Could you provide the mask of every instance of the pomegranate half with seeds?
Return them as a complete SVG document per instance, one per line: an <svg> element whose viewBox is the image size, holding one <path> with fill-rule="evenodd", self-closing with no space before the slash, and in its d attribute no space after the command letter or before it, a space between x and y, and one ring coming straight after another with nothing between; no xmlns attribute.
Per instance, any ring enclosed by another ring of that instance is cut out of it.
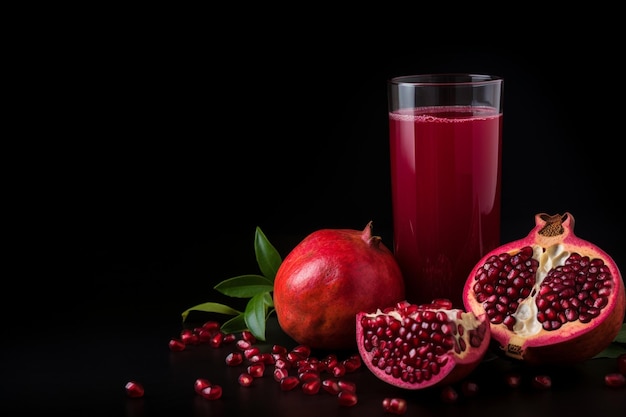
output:
<svg viewBox="0 0 626 417"><path fill-rule="evenodd" d="M452 308L451 300L439 299L430 304L418 305L403 301L392 307L372 312L360 312L356 318L357 347L364 363L378 378L390 384L401 388L413 390L456 383L470 374L482 360L490 345L490 327L485 315L477 316L474 313Z"/></svg>
<svg viewBox="0 0 626 417"><path fill-rule="evenodd" d="M551 215L540 213L535 216L535 226L526 237L500 246L484 256L477 264L468 278L463 291L465 309L476 314L486 314L490 323L492 339L506 355L530 363L572 363L589 359L604 350L615 338L621 328L626 307L626 298L623 279L617 265L607 253L592 243L577 237L574 233L574 218L570 213Z"/></svg>

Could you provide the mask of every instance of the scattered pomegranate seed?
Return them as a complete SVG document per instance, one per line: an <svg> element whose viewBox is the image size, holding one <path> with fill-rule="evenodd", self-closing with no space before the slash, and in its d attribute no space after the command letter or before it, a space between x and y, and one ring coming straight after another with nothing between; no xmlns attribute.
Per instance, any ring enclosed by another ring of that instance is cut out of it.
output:
<svg viewBox="0 0 626 417"><path fill-rule="evenodd" d="M222 394L222 387L219 385L210 385L202 390L201 392L201 396L209 400L215 400L221 398Z"/></svg>
<svg viewBox="0 0 626 417"><path fill-rule="evenodd" d="M359 356L352 356L342 361L347 373L350 373L355 371L360 368L361 364L361 360Z"/></svg>
<svg viewBox="0 0 626 417"><path fill-rule="evenodd" d="M303 382L302 385L302 390L305 394L309 395L313 395L317 394L320 390L321 386L321 379L317 378L317 379L309 381Z"/></svg>
<svg viewBox="0 0 626 417"><path fill-rule="evenodd" d="M327 378L322 381L322 388L327 392L333 395L337 395L341 392L341 388L339 386L337 379L333 378Z"/></svg>
<svg viewBox="0 0 626 417"><path fill-rule="evenodd" d="M353 406L357 404L358 400L358 398L356 394L352 392L346 391L341 391L337 396L339 405L344 406Z"/></svg>
<svg viewBox="0 0 626 417"><path fill-rule="evenodd" d="M271 351L272 354L277 354L286 355L286 354L288 351L286 347L280 345L276 345L276 344L272 346Z"/></svg>
<svg viewBox="0 0 626 417"><path fill-rule="evenodd" d="M356 391L356 384L353 382L340 379L337 383L341 391L357 392Z"/></svg>
<svg viewBox="0 0 626 417"><path fill-rule="evenodd" d="M186 347L185 343L182 340L178 339L171 339L168 345L170 350L174 352L176 352L183 351Z"/></svg>
<svg viewBox="0 0 626 417"><path fill-rule="evenodd" d="M231 352L226 356L225 361L227 365L232 366L237 366L243 363L244 355L240 352Z"/></svg>
<svg viewBox="0 0 626 417"><path fill-rule="evenodd" d="M144 396L144 390L143 386L139 383L135 381L130 381L126 383L125 388L126 393L128 397L135 398L139 398Z"/></svg>
<svg viewBox="0 0 626 417"><path fill-rule="evenodd" d="M394 414L401 415L406 413L407 407L407 403L405 399L399 398L384 398L382 403L384 411Z"/></svg>
<svg viewBox="0 0 626 417"><path fill-rule="evenodd" d="M205 328L199 328L196 333L198 336L200 342L205 343L209 342L215 333L215 332L208 330Z"/></svg>
<svg viewBox="0 0 626 417"><path fill-rule="evenodd" d="M284 378L288 376L289 376L288 371L288 370L281 368L275 368L273 372L273 377L275 381L279 382Z"/></svg>
<svg viewBox="0 0 626 417"><path fill-rule="evenodd" d="M464 396L467 397L472 397L478 394L479 388L478 384L472 381L467 380L463 382L461 386L461 390Z"/></svg>
<svg viewBox="0 0 626 417"><path fill-rule="evenodd" d="M233 333L229 333L224 335L223 342L225 344L229 344L234 342L238 339L237 338L236 334Z"/></svg>
<svg viewBox="0 0 626 417"><path fill-rule="evenodd" d="M257 341L256 337L248 330L244 330L241 334L243 340L244 340L250 343L251 344L255 344Z"/></svg>
<svg viewBox="0 0 626 417"><path fill-rule="evenodd" d="M533 378L532 383L533 387L537 388L538 389L547 389L551 388L552 384L552 381L550 377L546 375L538 375Z"/></svg>
<svg viewBox="0 0 626 417"><path fill-rule="evenodd" d="M197 394L201 394L201 391L205 388L211 385L211 383L208 379L202 378L198 378L194 383L194 390Z"/></svg>
<svg viewBox="0 0 626 417"><path fill-rule="evenodd" d="M243 352L245 357L248 359L261 353L260 349L257 347L251 347L249 348L244 350Z"/></svg>
<svg viewBox="0 0 626 417"><path fill-rule="evenodd" d="M253 376L246 372L244 372L239 375L238 380L239 384L242 386L246 387L250 386L253 382L254 378Z"/></svg>
<svg viewBox="0 0 626 417"><path fill-rule="evenodd" d="M214 348L218 348L222 345L225 334L223 332L219 331L218 331L210 338L209 342L210 346Z"/></svg>
<svg viewBox="0 0 626 417"><path fill-rule="evenodd" d="M334 377L341 377L345 375L346 373L346 369L344 365L340 363L333 367L331 371Z"/></svg>
<svg viewBox="0 0 626 417"><path fill-rule="evenodd" d="M258 362L252 364L247 367L247 371L252 377L257 378L262 377L264 374L265 368L266 368L264 363L262 362Z"/></svg>
<svg viewBox="0 0 626 417"><path fill-rule="evenodd" d="M456 403L458 400L458 396L459 398L458 392L451 386L446 386L441 390L440 397L444 403Z"/></svg>
<svg viewBox="0 0 626 417"><path fill-rule="evenodd" d="M304 359L309 357L311 353L311 348L305 345L299 345L295 347L291 350L291 351L300 355Z"/></svg>
<svg viewBox="0 0 626 417"><path fill-rule="evenodd" d="M209 333L213 333L217 332L220 328L221 326L219 322L217 321L206 321L201 327L201 329L203 329L209 332Z"/></svg>
<svg viewBox="0 0 626 417"><path fill-rule="evenodd" d="M622 387L626 385L626 377L624 374L620 373L612 373L605 375L604 380L606 386L613 387Z"/></svg>
<svg viewBox="0 0 626 417"><path fill-rule="evenodd" d="M252 344L247 341L243 340L244 339L239 339L238 341L237 339L236 345L240 350L244 351L251 348L252 346Z"/></svg>
<svg viewBox="0 0 626 417"><path fill-rule="evenodd" d="M197 335L192 330L188 329L184 329L183 331L182 329L180 336L180 340L186 345L190 345L197 344L199 343L199 339Z"/></svg>
<svg viewBox="0 0 626 417"><path fill-rule="evenodd" d="M618 370L621 374L626 375L626 353L622 353L624 354L620 354L617 359L617 364Z"/></svg>
<svg viewBox="0 0 626 417"><path fill-rule="evenodd" d="M317 371L307 370L298 374L298 377L301 382L306 382L320 379L320 377Z"/></svg>
<svg viewBox="0 0 626 417"><path fill-rule="evenodd" d="M521 384L521 375L517 373L509 373L505 375L505 380L506 384L510 387L515 388L519 387Z"/></svg>
<svg viewBox="0 0 626 417"><path fill-rule="evenodd" d="M300 383L299 379L295 376L287 376L280 381L280 384L281 390L286 391L290 391L300 384Z"/></svg>

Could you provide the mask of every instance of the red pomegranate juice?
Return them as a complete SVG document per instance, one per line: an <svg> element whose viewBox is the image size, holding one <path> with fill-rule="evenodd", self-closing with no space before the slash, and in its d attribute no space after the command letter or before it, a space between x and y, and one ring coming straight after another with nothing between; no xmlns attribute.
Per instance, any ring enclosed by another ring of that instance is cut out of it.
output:
<svg viewBox="0 0 626 417"><path fill-rule="evenodd" d="M416 303L428 302L435 298L450 298L457 308L462 308L462 289L469 274L478 260L488 251L500 244L500 214L502 114L493 108L477 107L430 107L397 111L389 115L394 245L394 252L405 277L407 300Z"/></svg>

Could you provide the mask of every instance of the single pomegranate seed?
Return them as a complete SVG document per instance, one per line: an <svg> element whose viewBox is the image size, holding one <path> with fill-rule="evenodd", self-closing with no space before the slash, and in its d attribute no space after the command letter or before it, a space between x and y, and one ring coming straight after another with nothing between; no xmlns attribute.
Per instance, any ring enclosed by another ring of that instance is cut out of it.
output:
<svg viewBox="0 0 626 417"><path fill-rule="evenodd" d="M128 397L135 398L139 398L144 396L144 390L143 386L139 383L135 381L130 381L126 383L125 388L126 393Z"/></svg>
<svg viewBox="0 0 626 417"><path fill-rule="evenodd" d="M521 384L521 375L517 373L509 373L505 375L505 381L508 386L512 388L516 388L520 386Z"/></svg>
<svg viewBox="0 0 626 417"><path fill-rule="evenodd" d="M356 356L357 357L353 356L348 358L343 361L342 362L346 370L346 373L350 373L355 371L360 368L362 363L360 357Z"/></svg>
<svg viewBox="0 0 626 417"><path fill-rule="evenodd" d="M444 403L455 403L457 402L459 397L458 393L453 387L448 385L441 390L440 397Z"/></svg>
<svg viewBox="0 0 626 417"><path fill-rule="evenodd" d="M538 389L547 389L551 388L552 384L552 381L550 377L546 375L538 375L533 378L532 383L533 387L537 388Z"/></svg>
<svg viewBox="0 0 626 417"><path fill-rule="evenodd" d="M243 353L239 352L231 352L226 356L225 361L227 365L232 366L237 366L243 363L244 358Z"/></svg>
<svg viewBox="0 0 626 417"><path fill-rule="evenodd" d="M316 371L311 370L307 370L298 374L298 377L301 382L306 382L320 379L320 374Z"/></svg>
<svg viewBox="0 0 626 417"><path fill-rule="evenodd" d="M340 393L341 392L341 388L339 387L338 380L334 378L327 378L322 381L322 387L324 390L332 395L336 395Z"/></svg>
<svg viewBox="0 0 626 417"><path fill-rule="evenodd" d="M463 382L461 386L461 390L464 396L469 397L471 397L476 396L479 390L478 384L472 381L467 380Z"/></svg>
<svg viewBox="0 0 626 417"><path fill-rule="evenodd" d="M253 364L252 364L247 367L247 372L252 376L256 378L263 377L266 366L263 362L258 362Z"/></svg>
<svg viewBox="0 0 626 417"><path fill-rule="evenodd" d="M170 350L174 352L177 352L182 351L186 348L186 344L183 341L179 339L171 339L168 345Z"/></svg>
<svg viewBox="0 0 626 417"><path fill-rule="evenodd" d="M279 368L274 368L273 375L274 380L278 382L282 381L281 380L289 375L287 369Z"/></svg>
<svg viewBox="0 0 626 417"><path fill-rule="evenodd" d="M622 387L626 385L626 377L624 374L620 373L612 373L605 375L604 380L606 386L613 387Z"/></svg>
<svg viewBox="0 0 626 417"><path fill-rule="evenodd" d="M353 382L340 379L337 383L341 391L345 391L356 392L356 384Z"/></svg>
<svg viewBox="0 0 626 417"><path fill-rule="evenodd" d="M241 350L242 351L246 351L246 350L251 348L252 346L252 344L247 341L246 341L242 339L238 339L236 343L237 348Z"/></svg>
<svg viewBox="0 0 626 417"><path fill-rule="evenodd" d="M250 386L253 382L254 378L253 376L246 372L244 372L239 375L238 380L239 384L242 386L246 387Z"/></svg>
<svg viewBox="0 0 626 417"><path fill-rule="evenodd" d="M286 355L286 354L288 351L286 347L279 345L275 345L277 344L273 345L271 349L271 353L274 354Z"/></svg>
<svg viewBox="0 0 626 417"><path fill-rule="evenodd" d="M197 330L196 334L198 335L199 341L199 342L204 343L208 343L214 335L215 333L214 331L208 330L204 328L201 328Z"/></svg>
<svg viewBox="0 0 626 417"><path fill-rule="evenodd" d="M382 403L384 411L394 414L398 415L402 415L406 413L407 407L407 403L405 399L399 398L391 398L387 397L389 398L384 398Z"/></svg>
<svg viewBox="0 0 626 417"><path fill-rule="evenodd" d="M244 350L244 356L248 359L252 357L253 356L259 355L261 352L259 348L257 347L251 347L249 348Z"/></svg>
<svg viewBox="0 0 626 417"><path fill-rule="evenodd" d="M210 385L202 390L201 392L201 396L209 400L215 400L221 398L222 394L222 387L219 385Z"/></svg>
<svg viewBox="0 0 626 417"><path fill-rule="evenodd" d="M233 333L227 333L229 334L225 334L223 340L223 344L229 344L235 342L237 339L236 335Z"/></svg>
<svg viewBox="0 0 626 417"><path fill-rule="evenodd" d="M220 328L221 327L219 322L217 321L207 321L200 327L203 329L209 332L209 333L213 333L217 332Z"/></svg>
<svg viewBox="0 0 626 417"><path fill-rule="evenodd" d="M305 394L309 395L313 395L317 394L320 390L321 386L321 379L318 378L313 380L304 382L302 384L302 390Z"/></svg>
<svg viewBox="0 0 626 417"><path fill-rule="evenodd" d="M621 374L626 375L626 353L622 353L624 354L620 354L617 359L617 364L618 370Z"/></svg>
<svg viewBox="0 0 626 417"><path fill-rule="evenodd" d="M218 348L222 345L225 334L223 332L219 331L218 331L210 338L209 342L210 346L214 348Z"/></svg>
<svg viewBox="0 0 626 417"><path fill-rule="evenodd" d="M341 377L345 375L346 373L346 369L344 365L340 363L336 365L331 369L331 372L334 377Z"/></svg>
<svg viewBox="0 0 626 417"><path fill-rule="evenodd" d="M300 383L299 379L295 376L287 376L280 381L280 384L281 390L286 391L290 391L300 384Z"/></svg>
<svg viewBox="0 0 626 417"><path fill-rule="evenodd" d="M207 379L203 378L198 378L194 383L194 390L197 394L201 394L201 391L205 388L213 384Z"/></svg>
<svg viewBox="0 0 626 417"><path fill-rule="evenodd" d="M199 343L199 339L197 335L192 330L188 329L185 329L181 331L180 336L180 340L186 345L190 345L197 344Z"/></svg>
<svg viewBox="0 0 626 417"><path fill-rule="evenodd" d="M291 352L299 354L301 357L305 359L309 357L311 353L311 349L309 346L303 345L298 345L291 350Z"/></svg>
<svg viewBox="0 0 626 417"><path fill-rule="evenodd" d="M255 344L257 341L256 337L254 336L252 332L248 330L244 330L241 334L243 340L247 341L248 342L251 344Z"/></svg>
<svg viewBox="0 0 626 417"><path fill-rule="evenodd" d="M341 391L337 396L339 405L344 406L348 406L348 407L356 405L358 401L358 398L356 394L352 392L346 391Z"/></svg>

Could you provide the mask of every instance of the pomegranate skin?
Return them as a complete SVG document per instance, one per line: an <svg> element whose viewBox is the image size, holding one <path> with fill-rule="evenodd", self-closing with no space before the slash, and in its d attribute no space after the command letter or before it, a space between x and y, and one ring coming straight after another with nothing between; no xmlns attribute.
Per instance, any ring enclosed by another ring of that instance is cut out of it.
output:
<svg viewBox="0 0 626 417"><path fill-rule="evenodd" d="M606 348L616 337L622 325L626 308L626 296L622 275L612 258L604 251L592 243L574 235L574 217L567 212L563 215L536 214L535 226L526 237L505 244L487 254L479 261L467 280L463 292L464 306L476 314L487 314L490 319L492 338L499 352L531 364L570 364L590 359ZM512 280L500 285L518 273L518 267L528 274L526 283L513 290ZM512 260L520 256L524 261ZM495 270L501 271L496 279Z"/></svg>
<svg viewBox="0 0 626 417"><path fill-rule="evenodd" d="M391 305L405 298L405 290L403 277L394 255L382 242L381 237L372 235L373 225L371 220L362 231L347 229L321 229L305 237L283 260L277 272L274 282L273 301L279 325L284 332L297 342L315 349L332 350L356 349L356 338L354 320L357 312L374 310L380 305Z"/></svg>

